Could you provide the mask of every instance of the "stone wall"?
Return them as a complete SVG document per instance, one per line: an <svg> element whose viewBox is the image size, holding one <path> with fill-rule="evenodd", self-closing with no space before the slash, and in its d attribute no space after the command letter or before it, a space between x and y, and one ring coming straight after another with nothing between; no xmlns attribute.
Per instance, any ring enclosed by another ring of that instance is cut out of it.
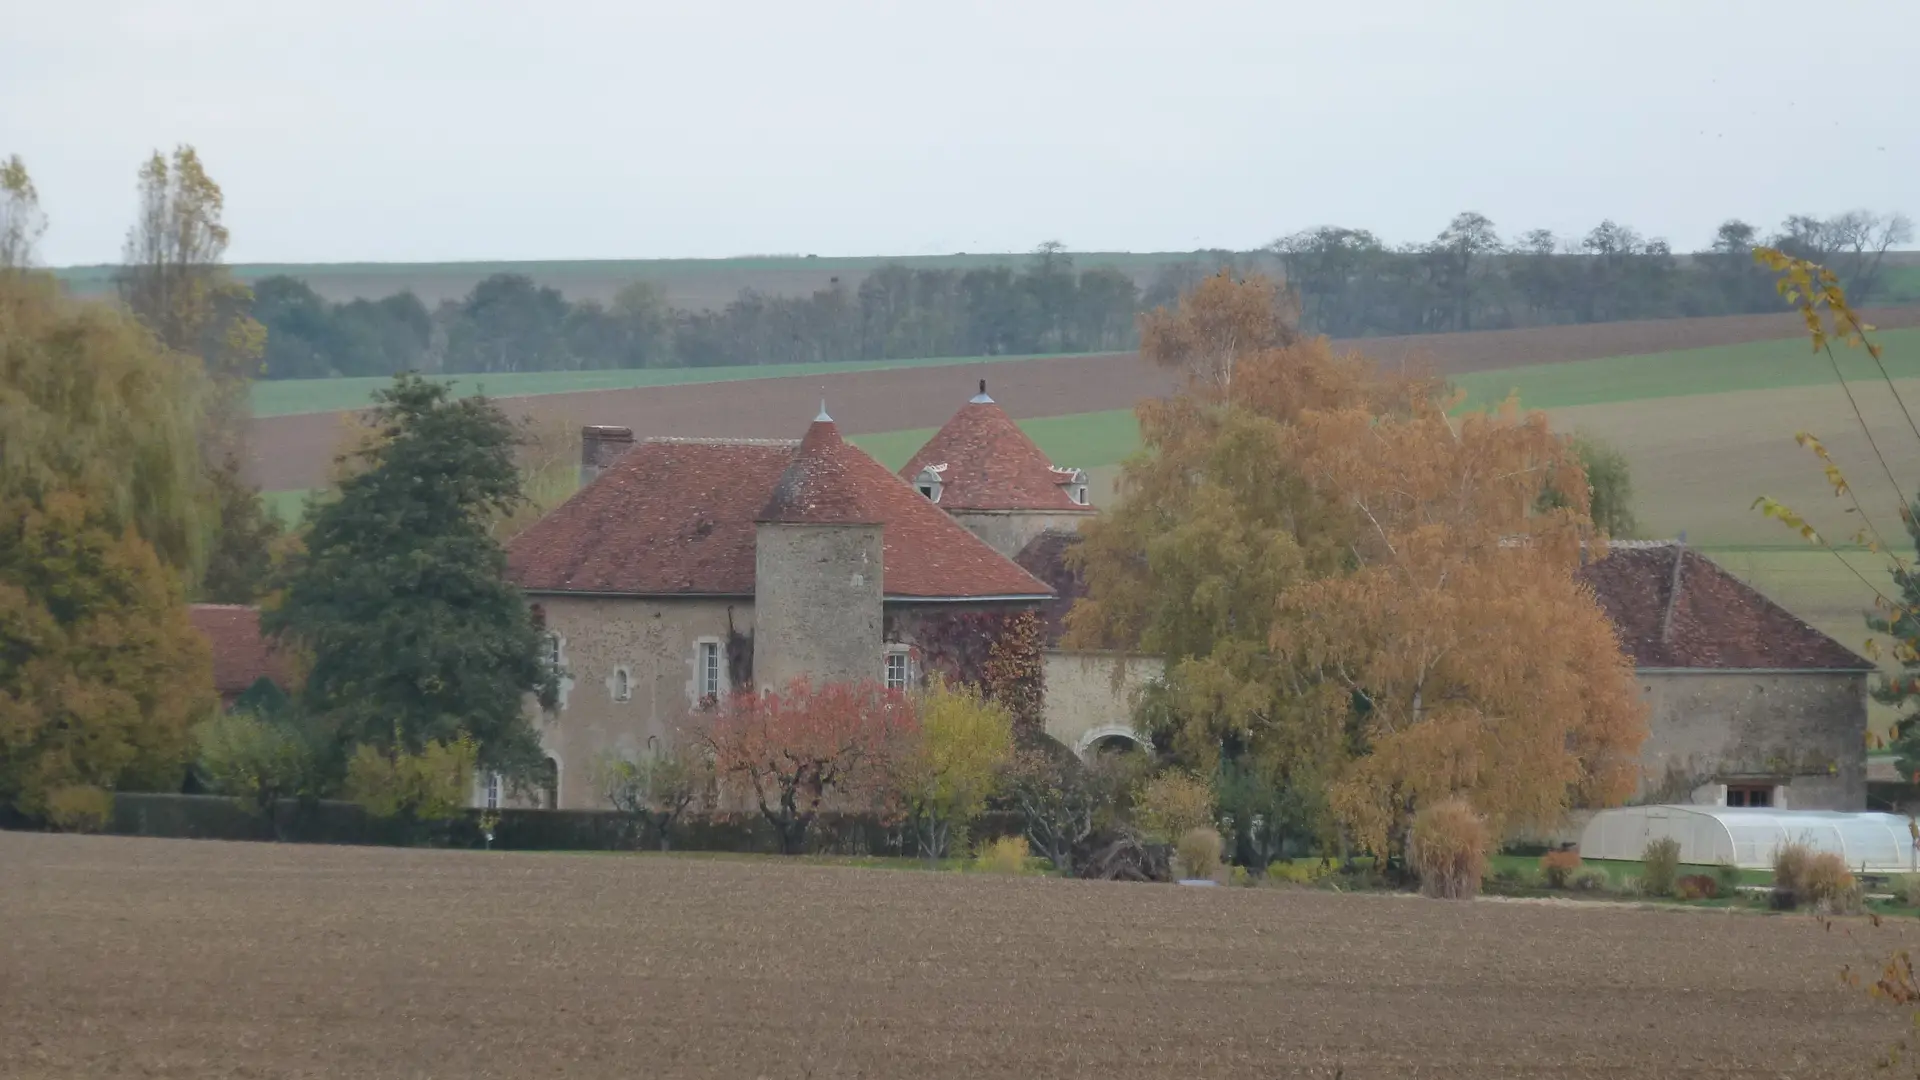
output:
<svg viewBox="0 0 1920 1080"><path fill-rule="evenodd" d="M1075 752L1084 752L1100 737L1132 731L1131 719L1134 693L1147 683L1164 675L1164 662L1161 658L1104 653L1049 650L1043 654L1046 688L1044 712L1047 733ZM1124 665L1118 685L1114 676Z"/></svg>
<svg viewBox="0 0 1920 1080"><path fill-rule="evenodd" d="M645 750L649 736L666 737L670 726L686 716L697 701L698 647L703 640L720 646L723 672L729 635L754 632L754 607L748 600L595 598L545 595L530 598L542 608L548 632L559 635L562 663L567 672L558 712L549 716L535 715L542 745L559 765L558 804L560 809L600 809L605 805L590 779L594 758L605 751L631 756ZM626 671L630 699L615 701L616 671Z"/></svg>
<svg viewBox="0 0 1920 1080"><path fill-rule="evenodd" d="M1723 797L1726 782L1772 783L1780 786L1778 805L1793 809L1863 810L1866 796L1866 679L1860 673L1799 673L1641 672L1637 676L1651 709L1649 738L1643 750L1641 801L1708 802Z"/></svg>
<svg viewBox="0 0 1920 1080"><path fill-rule="evenodd" d="M754 681L758 688L777 688L803 674L816 682L878 678L882 662L883 549L880 526L762 524L757 527L754 662Z"/></svg>
<svg viewBox="0 0 1920 1080"><path fill-rule="evenodd" d="M1013 558L1035 537L1048 529L1075 533L1082 522L1093 516L1093 511L968 511L950 511L952 518L992 548L1009 558Z"/></svg>

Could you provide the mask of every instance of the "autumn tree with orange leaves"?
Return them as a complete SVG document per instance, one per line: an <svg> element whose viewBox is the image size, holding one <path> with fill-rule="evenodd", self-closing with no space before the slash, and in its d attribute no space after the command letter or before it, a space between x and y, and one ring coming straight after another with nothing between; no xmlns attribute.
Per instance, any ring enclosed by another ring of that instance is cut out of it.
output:
<svg viewBox="0 0 1920 1080"><path fill-rule="evenodd" d="M919 727L913 699L902 692L887 690L875 681L813 684L802 676L779 690L735 694L720 701L711 712L697 713L689 726L712 753L717 773L733 794L756 808L775 831L784 854L801 854L812 822L831 802L841 808L870 808L893 791L896 772L914 750Z"/></svg>
<svg viewBox="0 0 1920 1080"><path fill-rule="evenodd" d="M1495 413L1452 417L1446 385L1417 372L1380 373L1368 360L1274 328L1271 313L1285 310L1273 283L1214 279L1142 326L1146 355L1189 374L1185 392L1138 408L1145 450L1125 467L1118 506L1088 527L1076 557L1090 592L1068 618L1073 643L1137 649L1167 657L1167 681L1153 714L1156 741L1193 766L1251 768L1275 786L1316 789L1345 834L1366 850L1397 857L1414 811L1430 801L1461 795L1499 830L1555 823L1571 805L1613 803L1632 793L1647 718L1612 626L1574 576L1585 542L1596 546L1579 457L1571 442L1510 403Z"/></svg>

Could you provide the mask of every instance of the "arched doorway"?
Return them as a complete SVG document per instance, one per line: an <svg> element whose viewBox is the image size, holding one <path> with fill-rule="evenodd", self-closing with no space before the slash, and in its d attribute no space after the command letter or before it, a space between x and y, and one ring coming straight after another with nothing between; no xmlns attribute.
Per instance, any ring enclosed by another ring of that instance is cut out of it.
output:
<svg viewBox="0 0 1920 1080"><path fill-rule="evenodd" d="M1143 753L1151 749L1151 743L1141 737L1128 725L1112 724L1093 728L1083 734L1075 747L1076 753L1084 760L1090 760L1097 755Z"/></svg>

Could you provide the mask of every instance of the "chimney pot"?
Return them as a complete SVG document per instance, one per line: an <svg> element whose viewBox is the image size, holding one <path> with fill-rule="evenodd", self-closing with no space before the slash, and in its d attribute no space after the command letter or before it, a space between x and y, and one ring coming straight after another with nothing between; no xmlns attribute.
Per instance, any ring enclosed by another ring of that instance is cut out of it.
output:
<svg viewBox="0 0 1920 1080"><path fill-rule="evenodd" d="M604 425L586 425L581 430L582 444L579 477L582 488L590 483L608 466L615 462L633 446L635 439L632 429L627 427Z"/></svg>

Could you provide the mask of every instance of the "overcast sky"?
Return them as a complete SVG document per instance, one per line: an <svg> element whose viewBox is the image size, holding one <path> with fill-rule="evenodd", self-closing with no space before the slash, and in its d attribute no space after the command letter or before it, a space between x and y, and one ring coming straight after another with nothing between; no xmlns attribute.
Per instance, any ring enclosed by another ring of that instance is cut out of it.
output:
<svg viewBox="0 0 1920 1080"><path fill-rule="evenodd" d="M1920 4L1912 0L1568 0L1350 0L1346 2L799 0L546 0L504 4L465 0L128 0L17 4L0 23L0 152L24 155L51 219L41 258L52 265L116 260L133 208L133 173L151 149L192 142L226 192L231 261L414 261L732 256L745 253L906 254L1024 250L1052 238L1079 250L1246 248L1318 223L1369 226L1391 241L1426 239L1462 208L1488 213L1505 234L1539 226L1578 232L1609 216L1691 251L1728 215L1770 225L1791 211L1920 210Z"/></svg>

